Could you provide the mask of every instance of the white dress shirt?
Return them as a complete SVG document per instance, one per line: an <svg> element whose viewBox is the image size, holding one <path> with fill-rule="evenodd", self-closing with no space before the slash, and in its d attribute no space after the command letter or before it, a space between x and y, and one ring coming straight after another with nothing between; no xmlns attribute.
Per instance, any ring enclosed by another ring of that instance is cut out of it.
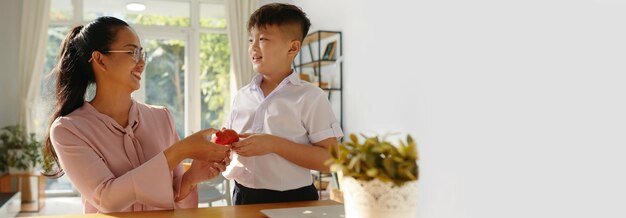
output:
<svg viewBox="0 0 626 218"><path fill-rule="evenodd" d="M287 77L266 97L260 87L261 82L263 78L260 74L254 77L251 83L239 90L234 99L231 113L226 124L226 128L230 128L240 133L262 133L274 135L301 144L309 144L316 143L328 138L335 137L339 139L344 135L324 91L312 84L301 80L295 70ZM282 191L300 188L312 184L312 177L309 169L297 165L274 153L259 156L245 157L233 153L232 161L223 174L229 179L234 179L239 183L250 188L275 190Z"/></svg>

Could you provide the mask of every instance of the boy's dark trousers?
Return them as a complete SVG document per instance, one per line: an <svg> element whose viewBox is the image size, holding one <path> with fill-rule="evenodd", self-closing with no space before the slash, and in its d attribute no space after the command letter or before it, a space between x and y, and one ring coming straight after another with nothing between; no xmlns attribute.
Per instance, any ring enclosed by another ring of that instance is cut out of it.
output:
<svg viewBox="0 0 626 218"><path fill-rule="evenodd" d="M266 203L292 202L296 201L300 201L319 200L319 196L317 191L313 184L300 188L291 190L283 191L279 191L264 189L259 189L249 188L235 182L235 186L233 192L233 204L236 205L255 204Z"/></svg>

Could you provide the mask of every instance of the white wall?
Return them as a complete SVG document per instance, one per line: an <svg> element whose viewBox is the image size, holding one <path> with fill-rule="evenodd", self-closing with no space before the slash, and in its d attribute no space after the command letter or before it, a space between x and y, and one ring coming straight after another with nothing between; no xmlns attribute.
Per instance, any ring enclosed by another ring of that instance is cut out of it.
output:
<svg viewBox="0 0 626 218"><path fill-rule="evenodd" d="M626 37L626 3L622 0L569 1L561 0L521 1L467 1L459 0L429 1L346 1L296 1L308 14L317 29L339 29L344 31L346 132L396 132L411 133L418 141L421 154L421 217L625 217L626 176L624 172L626 148Z"/></svg>
<svg viewBox="0 0 626 218"><path fill-rule="evenodd" d="M8 125L12 125L17 123L17 108L20 100L18 97L19 90L18 64L19 37L20 31L21 9L22 5L20 0L4 0L0 2L0 34L1 38L0 43L0 127Z"/></svg>

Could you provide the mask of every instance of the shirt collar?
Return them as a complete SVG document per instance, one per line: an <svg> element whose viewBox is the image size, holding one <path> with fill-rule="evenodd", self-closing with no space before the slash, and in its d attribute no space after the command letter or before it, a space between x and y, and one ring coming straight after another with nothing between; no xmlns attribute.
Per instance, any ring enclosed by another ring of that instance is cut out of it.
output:
<svg viewBox="0 0 626 218"><path fill-rule="evenodd" d="M115 129L121 132L128 132L125 130L129 128L135 130L139 121L139 112L136 101L132 98L132 102L130 110L129 109L128 125L127 127L123 127L120 125L112 118L107 115L101 113L90 103L86 101L84 102L83 106L103 122L112 130Z"/></svg>
<svg viewBox="0 0 626 218"><path fill-rule="evenodd" d="M292 72L286 79L292 84L297 85L301 85L301 81L299 73L294 70L292 70Z"/></svg>
<svg viewBox="0 0 626 218"><path fill-rule="evenodd" d="M263 78L262 74L258 74L252 79L250 88L253 89L260 89L260 84Z"/></svg>
<svg viewBox="0 0 626 218"><path fill-rule="evenodd" d="M300 78L299 73L294 70L292 70L292 73L285 78L281 83L285 83L286 82L295 85L301 85L302 83ZM263 78L263 75L259 73L252 79L250 88L260 90L260 86Z"/></svg>

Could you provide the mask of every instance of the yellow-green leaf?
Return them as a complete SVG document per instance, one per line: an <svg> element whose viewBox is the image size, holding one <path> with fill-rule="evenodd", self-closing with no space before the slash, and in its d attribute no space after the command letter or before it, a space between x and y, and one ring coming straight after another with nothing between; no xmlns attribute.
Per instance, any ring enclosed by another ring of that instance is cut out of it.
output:
<svg viewBox="0 0 626 218"><path fill-rule="evenodd" d="M367 175L371 177L375 177L378 173L378 170L375 168L371 168L367 170L366 173Z"/></svg>

